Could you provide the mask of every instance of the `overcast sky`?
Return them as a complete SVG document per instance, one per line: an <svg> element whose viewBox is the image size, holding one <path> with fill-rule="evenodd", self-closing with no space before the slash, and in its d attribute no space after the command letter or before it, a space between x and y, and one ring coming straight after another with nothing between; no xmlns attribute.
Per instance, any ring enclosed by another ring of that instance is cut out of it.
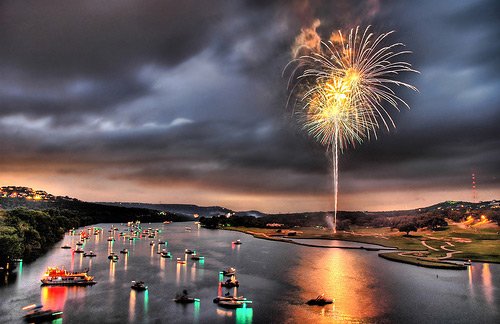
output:
<svg viewBox="0 0 500 324"><path fill-rule="evenodd" d="M500 198L500 19L500 2L495 0L457 1L256 1L174 0L40 1L2 0L0 6L0 185L23 185L91 201L130 201L219 205L238 210L257 209L266 212L278 212L332 209L330 161L324 149L303 132L286 106L287 92L283 69L291 57L291 49L298 34L318 19L322 22L317 31L326 39L332 31L371 24L376 32L397 31L391 37L392 42L402 42L414 53L406 58L421 74L408 75L405 80L416 85L420 92L416 93L403 89L400 93L412 108L392 113L397 128L344 153L340 158L340 184L339 207L344 210L383 210L421 207L445 200L472 200L471 173L476 172L479 200Z"/></svg>

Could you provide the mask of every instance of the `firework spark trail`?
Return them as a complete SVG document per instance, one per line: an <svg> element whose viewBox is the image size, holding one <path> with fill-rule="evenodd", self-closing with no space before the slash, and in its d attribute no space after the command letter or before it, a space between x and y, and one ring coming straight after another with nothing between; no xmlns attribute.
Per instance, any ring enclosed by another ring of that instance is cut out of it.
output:
<svg viewBox="0 0 500 324"><path fill-rule="evenodd" d="M398 48L405 46L400 43L384 46L385 39L394 32L383 33L375 37L368 26L362 33L359 28L351 29L346 40L341 32L333 34L330 41L321 43L321 48L309 48L308 53L292 60L287 66L296 65L289 78L290 97L296 96L301 107L299 111L304 120L303 126L311 136L323 145L332 150L332 158L334 202L334 231L336 231L336 224L338 185L338 154L345 149L372 137L377 138L377 132L382 123L387 130L396 125L384 105L392 107L399 111L399 103L409 108L407 103L396 94L392 87L402 87L417 91L413 85L394 79L402 72L419 72L411 68L410 63L398 59L401 55L412 53Z"/></svg>

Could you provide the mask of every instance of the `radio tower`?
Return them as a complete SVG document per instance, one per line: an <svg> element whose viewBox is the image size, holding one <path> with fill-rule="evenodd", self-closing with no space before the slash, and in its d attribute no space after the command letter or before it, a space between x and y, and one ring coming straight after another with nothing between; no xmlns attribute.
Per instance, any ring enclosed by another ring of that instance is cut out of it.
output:
<svg viewBox="0 0 500 324"><path fill-rule="evenodd" d="M477 198L476 183L476 179L474 171L472 174L472 191L473 203L477 203Z"/></svg>

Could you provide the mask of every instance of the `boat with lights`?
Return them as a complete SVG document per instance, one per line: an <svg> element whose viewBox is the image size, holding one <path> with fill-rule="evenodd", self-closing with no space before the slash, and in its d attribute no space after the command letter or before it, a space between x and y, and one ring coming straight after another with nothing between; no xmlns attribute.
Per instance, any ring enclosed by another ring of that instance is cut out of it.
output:
<svg viewBox="0 0 500 324"><path fill-rule="evenodd" d="M68 271L63 268L53 267L48 267L47 270L41 280L42 285L56 285L79 286L84 286L96 284L93 276L88 275L88 271L76 272L72 272Z"/></svg>
<svg viewBox="0 0 500 324"><path fill-rule="evenodd" d="M229 288L239 287L239 282L234 276L229 279L228 279L224 282L222 282L220 283L222 287Z"/></svg>
<svg viewBox="0 0 500 324"><path fill-rule="evenodd" d="M137 281L139 282L133 281L132 280L132 284L131 288L137 291L144 291L148 289L148 288L143 281Z"/></svg>
<svg viewBox="0 0 500 324"><path fill-rule="evenodd" d="M188 294L187 290L183 290L182 294L177 294L174 300L177 303L181 303L185 304L188 303L192 303L196 301L200 301L198 298L190 297Z"/></svg>
<svg viewBox="0 0 500 324"><path fill-rule="evenodd" d="M43 309L43 305L30 305L22 308L23 310L30 311L22 317L27 323L36 323L49 322L61 318L63 313L62 311L56 311L49 309Z"/></svg>
<svg viewBox="0 0 500 324"><path fill-rule="evenodd" d="M239 301L239 302L248 300L246 298L242 296L234 296L226 294L227 295L222 296L218 296L215 298L213 300L214 303L224 302L231 301Z"/></svg>

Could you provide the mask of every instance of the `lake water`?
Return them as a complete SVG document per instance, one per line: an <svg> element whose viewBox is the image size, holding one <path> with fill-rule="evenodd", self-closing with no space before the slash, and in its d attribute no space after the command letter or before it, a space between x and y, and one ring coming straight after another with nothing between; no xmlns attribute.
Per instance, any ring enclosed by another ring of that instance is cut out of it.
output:
<svg viewBox="0 0 500 324"><path fill-rule="evenodd" d="M139 239L132 241L118 237L112 244L106 240L111 223L96 225L105 228L103 235L92 236L83 247L85 251L93 250L98 256L89 259L59 247L66 243L74 245L79 236L66 236L62 242L36 261L19 267L16 281L0 288L0 323L21 323L23 306L35 303L64 311L63 318L56 323L329 323L500 323L500 264L475 263L466 271L428 269L384 260L372 251L316 248L257 239L238 232L202 229L188 223L168 224L143 224L142 227L160 228L159 238L168 242L167 248L173 255L172 259L161 258L156 252L157 248L149 245L150 239ZM230 266L235 266L240 285L238 292L253 301L251 306L235 310L222 309L212 302L218 293L219 271ZM40 287L40 279L48 266L64 266L69 270L90 269L89 273L99 282L91 287ZM336 300L334 304L322 307L304 305L305 301L320 293ZM205 262L192 261L188 256L186 265L178 265L174 259L184 256L185 248L196 250L205 257ZM181 305L172 301L176 294L184 289L201 301L193 304ZM149 287L147 292L136 292L130 289L131 280L144 280ZM129 251L128 256L120 255L117 264L106 259L110 250L117 252L126 247ZM241 239L242 245L231 244L235 239ZM184 226L191 226L194 230L186 231Z"/></svg>

